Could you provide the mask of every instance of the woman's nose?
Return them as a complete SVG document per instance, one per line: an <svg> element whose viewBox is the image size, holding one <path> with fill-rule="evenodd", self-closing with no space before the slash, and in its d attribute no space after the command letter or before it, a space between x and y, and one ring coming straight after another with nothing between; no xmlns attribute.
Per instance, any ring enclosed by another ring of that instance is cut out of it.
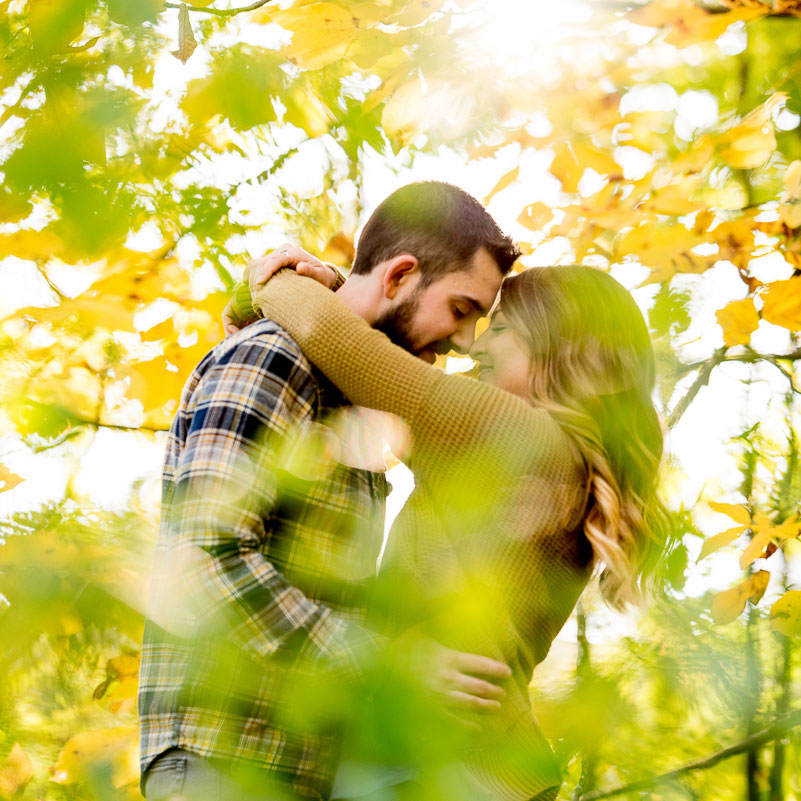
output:
<svg viewBox="0 0 801 801"><path fill-rule="evenodd" d="M479 356L483 350L483 333L472 344L468 351L468 355L475 361L477 361Z"/></svg>

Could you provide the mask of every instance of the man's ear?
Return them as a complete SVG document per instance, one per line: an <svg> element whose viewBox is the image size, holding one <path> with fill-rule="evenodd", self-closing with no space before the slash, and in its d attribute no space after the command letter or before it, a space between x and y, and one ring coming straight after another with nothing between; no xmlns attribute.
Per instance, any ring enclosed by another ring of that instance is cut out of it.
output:
<svg viewBox="0 0 801 801"><path fill-rule="evenodd" d="M419 267L418 260L411 254L403 253L387 261L383 276L383 284L382 288L384 297L389 300L393 300L401 289L419 278Z"/></svg>

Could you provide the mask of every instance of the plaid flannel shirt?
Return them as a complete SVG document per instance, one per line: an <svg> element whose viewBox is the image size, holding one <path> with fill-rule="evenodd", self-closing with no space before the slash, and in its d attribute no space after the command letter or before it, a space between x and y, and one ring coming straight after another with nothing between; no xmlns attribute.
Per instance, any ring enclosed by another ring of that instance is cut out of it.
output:
<svg viewBox="0 0 801 801"><path fill-rule="evenodd" d="M336 442L323 424L346 400L310 366L289 334L269 320L262 320L220 343L202 360L188 381L168 439L163 476L162 517L155 553L150 606L145 628L139 694L142 774L155 758L172 746L263 772L266 787L273 783L303 797L326 798L336 766L341 721L336 714L296 715L325 674L334 688L359 676L365 660L380 647L380 639L365 628L365 596L373 580L382 536L386 483L385 476L336 463Z"/></svg>

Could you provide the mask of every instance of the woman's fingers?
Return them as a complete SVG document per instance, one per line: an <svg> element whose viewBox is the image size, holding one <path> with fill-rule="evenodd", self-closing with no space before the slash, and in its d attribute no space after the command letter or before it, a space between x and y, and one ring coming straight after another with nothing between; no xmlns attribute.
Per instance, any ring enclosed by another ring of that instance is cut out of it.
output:
<svg viewBox="0 0 801 801"><path fill-rule="evenodd" d="M464 673L478 675L493 678L505 679L511 677L512 672L508 665L490 658L475 654L460 652L455 652L454 657L455 665L460 673Z"/></svg>
<svg viewBox="0 0 801 801"><path fill-rule="evenodd" d="M506 692L503 687L491 683L471 675L456 673L452 679L452 683L455 689L469 695L487 699L500 700L506 696Z"/></svg>
<svg viewBox="0 0 801 801"><path fill-rule="evenodd" d="M500 709L501 705L499 701L483 698L456 690L451 690L446 695L452 707L464 710L477 711L494 711Z"/></svg>
<svg viewBox="0 0 801 801"><path fill-rule="evenodd" d="M297 264L296 269L298 273L315 279L324 286L329 289L333 287L336 280L336 276L333 270L323 263L317 262L302 261Z"/></svg>
<svg viewBox="0 0 801 801"><path fill-rule="evenodd" d="M315 273L306 273L314 277L330 275L331 271L318 259L301 248L289 243L284 243L268 255L252 260L246 268L245 272L252 294L261 284L266 283L275 272L284 267L298 268L300 264L306 264ZM322 283L329 286L327 277Z"/></svg>

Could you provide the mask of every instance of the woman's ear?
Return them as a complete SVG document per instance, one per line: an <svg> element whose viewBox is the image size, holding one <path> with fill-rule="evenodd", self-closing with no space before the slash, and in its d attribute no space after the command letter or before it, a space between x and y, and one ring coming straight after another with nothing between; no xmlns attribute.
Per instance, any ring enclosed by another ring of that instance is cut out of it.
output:
<svg viewBox="0 0 801 801"><path fill-rule="evenodd" d="M420 276L418 260L412 254L405 253L394 257L387 261L383 277L383 294L385 299L393 300L401 289L413 282L416 283Z"/></svg>

